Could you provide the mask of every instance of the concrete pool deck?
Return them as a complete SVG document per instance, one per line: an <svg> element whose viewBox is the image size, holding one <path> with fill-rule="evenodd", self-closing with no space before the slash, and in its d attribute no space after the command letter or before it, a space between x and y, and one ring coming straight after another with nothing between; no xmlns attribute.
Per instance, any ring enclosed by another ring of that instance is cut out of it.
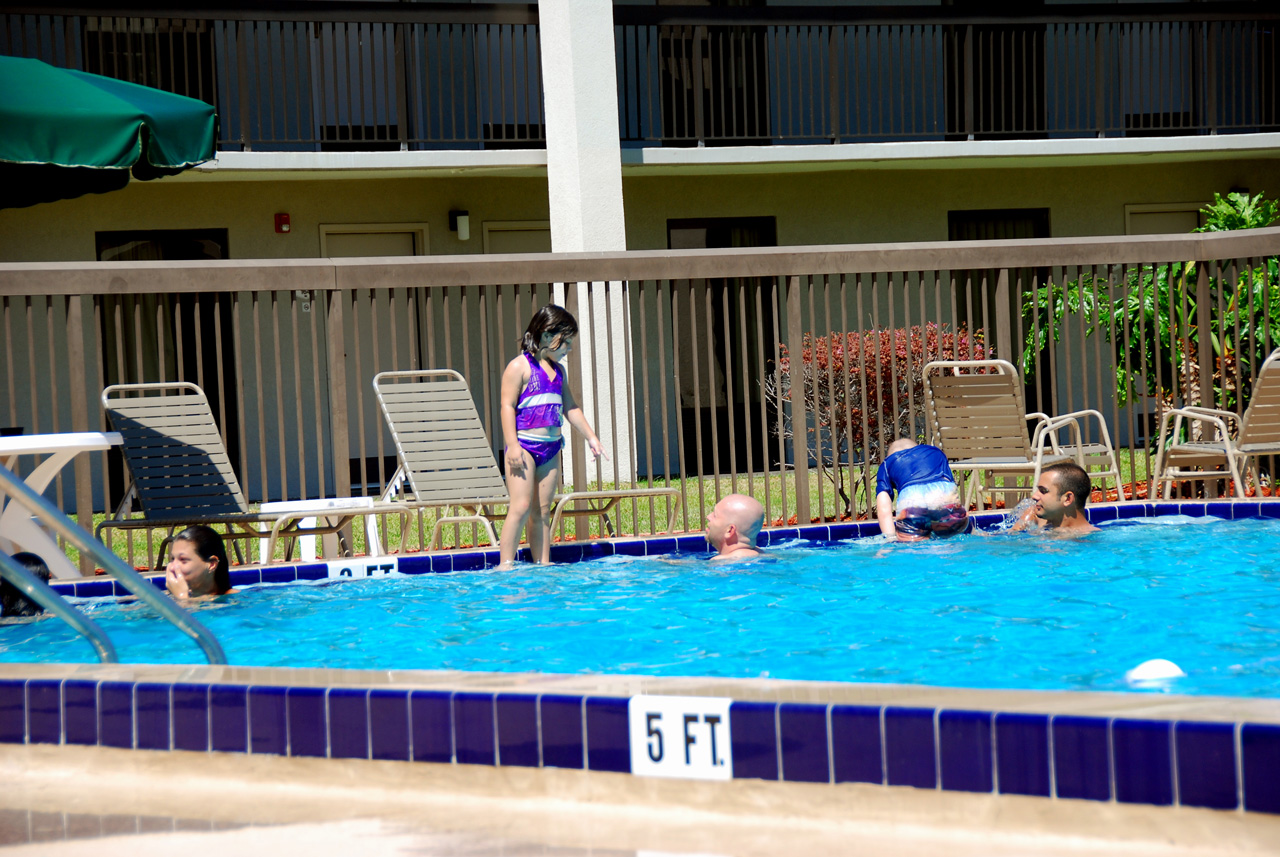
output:
<svg viewBox="0 0 1280 857"><path fill-rule="evenodd" d="M5 853L64 857L117 852L141 855L307 854L311 857L358 854L559 855L735 855L819 854L968 855L1250 855L1280 852L1280 818L1265 815L957 794L847 784L837 788L743 781L719 784L637 778L619 774L427 765L256 757L251 761L177 753L140 754L114 748L0 747L0 838L12 846ZM34 836L23 846L19 827L25 823Z"/></svg>

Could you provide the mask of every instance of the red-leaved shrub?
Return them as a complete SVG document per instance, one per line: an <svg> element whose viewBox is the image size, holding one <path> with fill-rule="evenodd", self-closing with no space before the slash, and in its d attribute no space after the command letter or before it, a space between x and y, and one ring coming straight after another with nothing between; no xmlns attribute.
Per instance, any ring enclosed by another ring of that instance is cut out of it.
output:
<svg viewBox="0 0 1280 857"><path fill-rule="evenodd" d="M844 515L852 514L853 499L846 484L845 466L878 466L884 448L897 437L922 438L925 429L923 368L929 361L941 359L984 359L988 356L981 330L971 334L962 326L954 332L933 323L905 328L836 332L821 336L805 333L800 358L796 361L784 345L775 369L765 380L765 396L784 413L782 435L793 438L794 395L801 393L807 418L805 432L810 459L820 463L845 504ZM853 478L854 495L862 481Z"/></svg>

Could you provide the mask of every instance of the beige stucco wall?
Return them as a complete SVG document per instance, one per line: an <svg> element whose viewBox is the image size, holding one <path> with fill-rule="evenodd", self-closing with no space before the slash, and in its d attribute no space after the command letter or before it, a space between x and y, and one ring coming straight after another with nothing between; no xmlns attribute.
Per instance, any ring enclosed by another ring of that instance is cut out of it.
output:
<svg viewBox="0 0 1280 857"><path fill-rule="evenodd" d="M546 220L548 216L545 178L389 178L376 180L289 180L228 181L223 179L138 181L119 192L0 212L0 261L94 260L96 230L226 228L233 258L312 258L320 256L320 225L329 223L428 222L431 254L481 252L480 224L483 219ZM471 211L471 240L461 243L448 226L448 210L457 208ZM292 232L283 235L274 231L274 215L277 211L290 213Z"/></svg>
<svg viewBox="0 0 1280 857"><path fill-rule="evenodd" d="M1048 207L1053 237L1124 233L1125 204L1197 202L1236 186L1280 196L1280 158L1178 164L930 169L791 171L785 169L736 175L648 175L633 172L624 177L628 246L632 249L665 248L667 218L776 216L779 241L782 245L937 240L947 238L947 212L954 209ZM431 254L480 253L484 221L545 220L549 217L545 177L394 177L382 179L286 179L246 181L207 178L137 183L121 192L0 212L0 261L92 260L95 231L102 229L228 228L231 253L235 258L317 257L320 252L319 226L323 223L427 222ZM464 244L448 229L447 212L454 207L471 211L472 239ZM292 233L275 234L272 215L282 211L292 215Z"/></svg>
<svg viewBox="0 0 1280 857"><path fill-rule="evenodd" d="M628 246L633 249L665 247L665 218L776 215L780 245L947 240L949 210L989 208L1049 208L1053 238L1125 233L1125 204L1204 202L1236 185L1280 197L1280 160L1242 160L1143 166L1070 166L1031 168L856 170L770 175L630 179L625 186L628 223Z"/></svg>

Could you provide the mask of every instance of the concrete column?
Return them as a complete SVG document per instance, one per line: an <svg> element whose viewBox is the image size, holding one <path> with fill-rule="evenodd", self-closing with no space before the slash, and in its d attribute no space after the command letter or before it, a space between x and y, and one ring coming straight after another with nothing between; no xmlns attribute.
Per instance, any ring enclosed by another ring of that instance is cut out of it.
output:
<svg viewBox="0 0 1280 857"><path fill-rule="evenodd" d="M554 252L605 252L626 250L612 7L610 0L538 0L544 93L552 248ZM580 357L583 409L612 459L604 465L604 479L633 480L636 464L632 442L633 404L628 395L627 371L632 335L625 325L626 295L621 283L565 284L575 291L580 332L577 348ZM575 463L570 449L565 452L566 479L572 479ZM593 465L585 471L589 476L596 472Z"/></svg>

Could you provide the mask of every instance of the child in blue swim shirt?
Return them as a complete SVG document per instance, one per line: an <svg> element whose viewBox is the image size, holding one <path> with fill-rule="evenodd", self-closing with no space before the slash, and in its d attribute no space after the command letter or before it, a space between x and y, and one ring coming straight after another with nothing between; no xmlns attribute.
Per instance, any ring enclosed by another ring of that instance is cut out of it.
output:
<svg viewBox="0 0 1280 857"><path fill-rule="evenodd" d="M944 453L936 447L917 444L914 440L903 438L889 445L889 454L881 464L877 473L876 500L877 517L882 534L889 540L916 541L934 537L944 537L965 532L968 527L967 511L961 503L954 477ZM895 516L894 495L896 491L897 511Z"/></svg>

